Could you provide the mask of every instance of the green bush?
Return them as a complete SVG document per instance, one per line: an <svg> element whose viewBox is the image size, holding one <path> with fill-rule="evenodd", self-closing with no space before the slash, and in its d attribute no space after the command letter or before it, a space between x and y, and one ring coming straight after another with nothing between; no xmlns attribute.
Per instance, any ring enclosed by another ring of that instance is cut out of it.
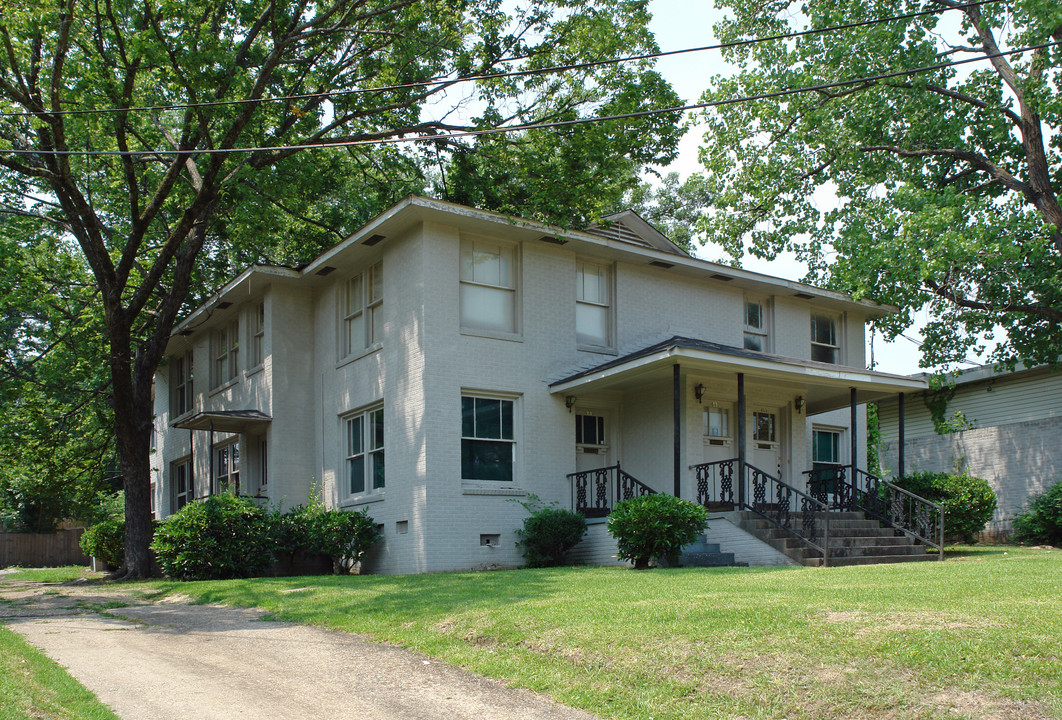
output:
<svg viewBox="0 0 1062 720"><path fill-rule="evenodd" d="M366 510L351 512L335 509L327 509L319 501L294 507L286 513L276 515L274 523L278 550L285 552L309 554L318 553L329 556L332 560L334 572L349 572L380 538L378 527Z"/></svg>
<svg viewBox="0 0 1062 720"><path fill-rule="evenodd" d="M226 493L190 503L166 519L156 531L151 547L163 572L170 577L183 580L222 579L259 575L270 564L275 543L273 524L268 514L250 500Z"/></svg>
<svg viewBox="0 0 1062 720"><path fill-rule="evenodd" d="M112 516L88 528L79 540L81 547L85 553L100 560L112 568L118 568L123 565L125 554L125 521L123 516Z"/></svg>
<svg viewBox="0 0 1062 720"><path fill-rule="evenodd" d="M677 557L682 547L693 542L707 527L707 511L701 505L665 494L655 494L629 499L616 504L608 518L607 531L616 538L620 558L633 561L636 569L646 569L651 558L663 558L671 562Z"/></svg>
<svg viewBox="0 0 1062 720"><path fill-rule="evenodd" d="M528 567L552 567L562 563L569 550L579 543L587 531L585 517L581 514L557 507L555 503L544 506L536 495L529 495L527 502L518 502L532 515L524 520L523 529L516 532L520 538L516 545L521 548Z"/></svg>
<svg viewBox="0 0 1062 720"><path fill-rule="evenodd" d="M996 508L996 496L986 480L969 475L965 469L961 472L941 473L922 471L909 474L895 483L914 494L943 506L945 538L946 542L976 542L975 535L983 530Z"/></svg>
<svg viewBox="0 0 1062 720"><path fill-rule="evenodd" d="M1059 482L1044 492L1031 499L1026 510L1016 517L1013 523L1015 538L1020 541L1054 545L1058 546L1062 545L1062 482Z"/></svg>

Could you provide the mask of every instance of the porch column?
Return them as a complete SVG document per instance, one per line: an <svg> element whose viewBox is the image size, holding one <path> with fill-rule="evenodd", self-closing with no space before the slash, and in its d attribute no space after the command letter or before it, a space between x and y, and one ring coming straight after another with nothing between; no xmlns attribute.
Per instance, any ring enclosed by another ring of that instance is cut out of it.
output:
<svg viewBox="0 0 1062 720"><path fill-rule="evenodd" d="M898 479L904 477L905 469L905 393L898 393Z"/></svg>
<svg viewBox="0 0 1062 720"><path fill-rule="evenodd" d="M214 460L214 452L213 448L214 444L214 425L212 419L209 426L209 444L208 448L209 456L209 473L207 493L208 496L214 494L214 479L215 475Z"/></svg>
<svg viewBox="0 0 1062 720"><path fill-rule="evenodd" d="M746 406L744 373L737 373L737 391L738 395L737 406L737 433L738 455L738 476L737 480L738 490L738 499L739 509L745 505L745 491L744 472L746 456Z"/></svg>
<svg viewBox="0 0 1062 720"><path fill-rule="evenodd" d="M674 494L676 498L680 497L681 485L681 398L680 365L676 363L673 367L673 468Z"/></svg>
<svg viewBox="0 0 1062 720"><path fill-rule="evenodd" d="M851 430L850 434L851 442L851 474L849 478L849 483L854 485L856 481L857 457L858 446L857 437L857 393L856 388L850 388L850 422Z"/></svg>

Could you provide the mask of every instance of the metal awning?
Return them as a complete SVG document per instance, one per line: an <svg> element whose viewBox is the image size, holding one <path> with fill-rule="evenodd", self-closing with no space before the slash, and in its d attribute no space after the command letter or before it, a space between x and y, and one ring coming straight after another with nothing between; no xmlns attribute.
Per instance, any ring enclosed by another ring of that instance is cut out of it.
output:
<svg viewBox="0 0 1062 720"><path fill-rule="evenodd" d="M198 430L209 430L225 433L242 433L261 428L271 422L272 418L259 410L253 409L243 410L211 411L201 412L182 420L172 423L171 427L183 429Z"/></svg>
<svg viewBox="0 0 1062 720"><path fill-rule="evenodd" d="M759 352L697 339L677 336L588 369L584 369L549 384L551 394L571 394L604 390L628 390L647 383L670 379L673 365L679 364L688 372L732 377L735 373L743 373L748 380L760 380L791 385L796 391L806 395L807 413L813 414L846 407L851 403L850 391L854 388L861 403L926 389L927 384L924 379L884 373L852 367Z"/></svg>

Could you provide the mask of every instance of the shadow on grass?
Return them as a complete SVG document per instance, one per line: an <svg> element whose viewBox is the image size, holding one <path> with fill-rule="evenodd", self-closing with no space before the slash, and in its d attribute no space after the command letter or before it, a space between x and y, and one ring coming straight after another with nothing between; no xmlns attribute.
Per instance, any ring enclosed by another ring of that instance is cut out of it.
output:
<svg viewBox="0 0 1062 720"><path fill-rule="evenodd" d="M985 559L1002 556L1017 549L1017 546L1001 544L980 544L976 545L964 545L946 546L944 550L944 560L963 559Z"/></svg>

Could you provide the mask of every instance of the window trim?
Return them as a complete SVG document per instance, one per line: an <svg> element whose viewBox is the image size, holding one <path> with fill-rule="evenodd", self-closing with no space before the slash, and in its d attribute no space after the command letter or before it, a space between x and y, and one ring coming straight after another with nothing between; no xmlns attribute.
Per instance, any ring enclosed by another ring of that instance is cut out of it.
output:
<svg viewBox="0 0 1062 720"><path fill-rule="evenodd" d="M458 252L459 270L459 285L458 310L459 326L462 334L503 339L520 339L522 332L522 294L520 245L483 236L469 235L463 234L460 239ZM473 287L486 288L506 293L511 304L512 318L512 327L508 329L485 327L466 323L462 287ZM495 249L500 257L507 254L510 262L509 275L511 285L493 284L466 277L465 268L465 255L467 247L471 247L473 254L477 247Z"/></svg>
<svg viewBox="0 0 1062 720"><path fill-rule="evenodd" d="M813 425L811 435L811 451L810 458L813 470L816 465L827 465L839 467L847 466L848 462L845 456L846 443L844 442L846 429L838 427ZM816 454L817 448L816 435L820 433L828 433L836 436L836 460L832 461L816 460Z"/></svg>
<svg viewBox="0 0 1062 720"><path fill-rule="evenodd" d="M460 394L459 417L459 433L461 453L461 465L460 472L462 483L467 486L494 488L513 488L518 484L521 468L519 451L522 428L520 416L520 396L515 394L463 389ZM511 438L497 438L470 436L464 435L464 402L466 398L474 399L493 400L510 403L512 419ZM464 466L465 441L474 442L508 442L511 447L511 477L507 480L499 480L484 478L473 478L465 477Z"/></svg>
<svg viewBox="0 0 1062 720"><path fill-rule="evenodd" d="M338 306L337 349L338 361L342 363L356 359L381 346L382 326L378 334L376 327L377 320L382 318L384 278L381 259L350 276L340 285L337 296ZM356 310L350 311L351 286L356 280L358 284L359 303ZM352 323L359 318L361 325L360 340L353 337Z"/></svg>
<svg viewBox="0 0 1062 720"><path fill-rule="evenodd" d="M240 379L239 354L240 345L239 330L240 324L238 315L220 327L215 329L211 332L210 343L211 360L210 365L211 373L211 390L216 391ZM224 345L224 351L220 348ZM224 343L222 341L224 332Z"/></svg>
<svg viewBox="0 0 1062 720"><path fill-rule="evenodd" d="M212 491L217 494L230 490L240 496L241 485L240 484L243 471L239 435L236 438L215 443L212 449L213 457L213 475L211 479ZM224 475L221 474L222 464L222 453L226 453L226 471ZM222 478L225 478L226 489L222 487ZM231 479L234 475L236 480Z"/></svg>
<svg viewBox="0 0 1062 720"><path fill-rule="evenodd" d="M576 342L578 348L592 351L611 350L615 349L616 327L616 319L615 302L616 296L614 263L604 263L577 258L576 263ZM606 314L605 325L606 338L604 344L580 338L578 319L578 309L580 305L603 308ZM601 285L604 289L606 295L605 302L589 300L582 297L583 289L582 277L587 266L600 269L603 275Z"/></svg>
<svg viewBox="0 0 1062 720"><path fill-rule="evenodd" d="M253 306L250 327L250 349L251 353L250 360L250 368L255 369L260 367L264 364L265 356L265 301L261 300Z"/></svg>
<svg viewBox="0 0 1062 720"><path fill-rule="evenodd" d="M192 459L190 455L173 461L169 465L171 512L176 512L196 499L194 477L192 470ZM178 468L185 468L185 492L179 492L178 479ZM180 502L183 495L184 503Z"/></svg>
<svg viewBox="0 0 1062 720"><path fill-rule="evenodd" d="M171 420L181 417L190 413L195 409L194 380L194 354L191 349L173 358L171 362L170 379L171 387L170 400ZM185 394L186 406L183 410L178 407L178 396L182 387L187 389ZM187 373L175 378L175 376L181 367L187 367Z"/></svg>
<svg viewBox="0 0 1062 720"><path fill-rule="evenodd" d="M825 362L838 365L844 363L842 339L843 317L826 312L813 310L810 317L811 353L811 359L818 362ZM832 325L832 332L834 344L830 344L816 341L816 318L829 320ZM823 360L815 360L815 351L816 347L832 349L835 358L832 362Z"/></svg>
<svg viewBox="0 0 1062 720"><path fill-rule="evenodd" d="M375 498L381 500L386 491L386 465L387 425L383 402L379 402L340 416L340 431L344 439L341 445L341 483L338 493L342 503L357 501L367 502ZM354 492L351 488L351 461L357 458L363 458L362 469L362 490ZM360 450L352 453L350 423L356 420L360 422ZM377 456L382 460L383 470L383 483L377 488L373 456ZM373 430L373 416L378 414L380 418L382 438L377 446Z"/></svg>
<svg viewBox="0 0 1062 720"><path fill-rule="evenodd" d="M742 306L743 348L757 351L747 345L747 340L750 335L761 337L762 349L757 352L772 353L772 346L771 342L773 337L772 326L773 309L769 298L745 295ZM748 314L749 306L754 304L760 307L760 327L748 324Z"/></svg>

